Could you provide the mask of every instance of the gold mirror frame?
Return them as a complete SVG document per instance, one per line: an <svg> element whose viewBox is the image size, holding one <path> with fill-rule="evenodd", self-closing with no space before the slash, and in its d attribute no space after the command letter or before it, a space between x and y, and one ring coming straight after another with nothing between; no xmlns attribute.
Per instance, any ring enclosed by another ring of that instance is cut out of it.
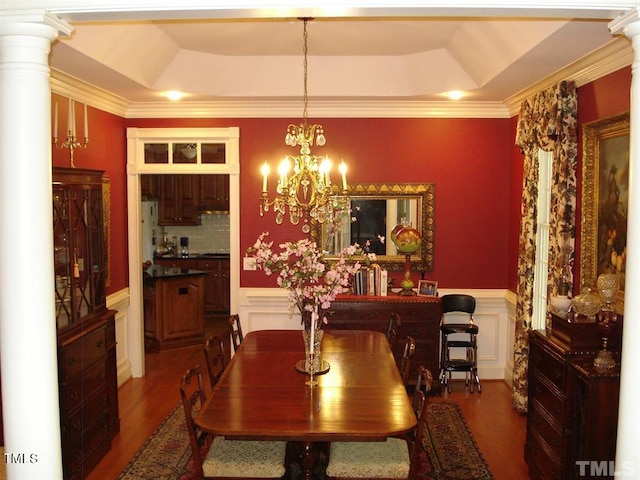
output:
<svg viewBox="0 0 640 480"><path fill-rule="evenodd" d="M419 252L411 257L412 269L420 271L431 272L434 267L434 245L435 187L433 183L415 184L374 184L365 183L348 185L348 195L349 199L362 197L367 199L414 198L418 200L418 216L421 224L416 226L422 237L422 246ZM406 259L404 255L377 255L376 263L391 271L404 271ZM324 250L323 225L312 220L310 235L311 239ZM334 184L334 195L340 195L340 191ZM324 257L330 261L336 257L328 255Z"/></svg>
<svg viewBox="0 0 640 480"><path fill-rule="evenodd" d="M629 154L630 116L628 112L623 114L586 124L583 128L582 211L581 226L580 287L585 285L595 289L597 278L601 273L608 273L602 265L604 256L602 252L606 245L606 239L597 237L602 222L600 207L605 200L600 198L601 182L606 182L609 175L608 169L615 163L624 167L622 175L628 175L629 161ZM622 313L624 302L624 274L622 272L621 287L616 298L616 310ZM611 141L625 141L626 149L612 148ZM628 203L620 201L620 206L626 215ZM611 156L619 155L615 159L604 158L605 153ZM622 186L628 193L628 183ZM624 240L626 249L626 229ZM621 269L624 273L624 264Z"/></svg>

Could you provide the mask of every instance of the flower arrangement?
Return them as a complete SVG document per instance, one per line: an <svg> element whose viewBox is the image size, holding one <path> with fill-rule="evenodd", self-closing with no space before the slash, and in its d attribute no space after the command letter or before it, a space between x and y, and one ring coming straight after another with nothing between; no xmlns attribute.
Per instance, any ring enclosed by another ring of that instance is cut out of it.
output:
<svg viewBox="0 0 640 480"><path fill-rule="evenodd" d="M342 250L337 260L329 264L322 261L322 253L315 242L306 239L302 239L295 242L286 242L279 245L280 251L276 252L272 249L273 243L266 240L269 232L264 232L258 238L254 245L247 249L247 254L252 255L256 258L256 265L267 275L278 274L277 283L281 288L289 289L290 315L297 307L305 322L305 312L318 313L323 323L327 323L324 313L330 308L330 304L339 294L348 292L351 279L356 272L360 270L361 266L359 262L347 262L347 259L361 252L358 245L352 245ZM375 254L369 254L364 256L366 261L375 261Z"/></svg>

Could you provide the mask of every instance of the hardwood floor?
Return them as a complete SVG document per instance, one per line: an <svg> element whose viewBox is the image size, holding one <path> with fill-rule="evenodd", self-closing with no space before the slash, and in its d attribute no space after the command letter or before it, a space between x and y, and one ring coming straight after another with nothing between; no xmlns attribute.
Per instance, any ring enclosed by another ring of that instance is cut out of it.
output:
<svg viewBox="0 0 640 480"><path fill-rule="evenodd" d="M88 480L104 480L116 478L148 437L168 414L180 402L178 389L179 379L186 369L198 363L204 367L204 355L201 347L194 347L146 355L146 377L127 380L119 389L119 403L121 422L120 432L116 437L108 454L86 479ZM482 394L465 392L463 381L453 381L452 392L433 397L430 401L454 401L459 404L476 441L497 480L516 480L529 478L528 469L524 461L524 443L526 431L526 417L514 411L511 406L511 391L505 383L501 381L482 380ZM207 334L229 329L225 317L207 324Z"/></svg>

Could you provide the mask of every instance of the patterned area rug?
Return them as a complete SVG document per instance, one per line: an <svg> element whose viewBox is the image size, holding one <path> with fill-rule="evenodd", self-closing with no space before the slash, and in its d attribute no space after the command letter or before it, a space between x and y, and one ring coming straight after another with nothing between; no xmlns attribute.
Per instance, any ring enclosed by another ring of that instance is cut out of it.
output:
<svg viewBox="0 0 640 480"><path fill-rule="evenodd" d="M428 428L424 440L424 450L421 455L418 479L425 480L493 480L493 476L474 440L458 404L452 402L430 403L427 421ZM117 479L122 480L193 480L194 478L185 420L181 404L178 404L140 449ZM298 477L298 472L292 470L292 480Z"/></svg>

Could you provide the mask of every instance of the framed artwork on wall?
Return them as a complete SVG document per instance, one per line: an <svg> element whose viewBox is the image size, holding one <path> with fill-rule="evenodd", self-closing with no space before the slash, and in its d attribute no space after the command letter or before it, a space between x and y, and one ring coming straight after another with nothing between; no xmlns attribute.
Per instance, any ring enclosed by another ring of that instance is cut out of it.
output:
<svg viewBox="0 0 640 480"><path fill-rule="evenodd" d="M420 296L426 296L433 297L437 296L437 286L438 282L436 281L420 280L418 284L418 290L417 294Z"/></svg>
<svg viewBox="0 0 640 480"><path fill-rule="evenodd" d="M583 125L582 213L581 228L580 285L595 288L598 276L604 273L612 273L618 276L620 283L620 290L616 298L616 310L623 312L627 239L630 121L629 112Z"/></svg>

